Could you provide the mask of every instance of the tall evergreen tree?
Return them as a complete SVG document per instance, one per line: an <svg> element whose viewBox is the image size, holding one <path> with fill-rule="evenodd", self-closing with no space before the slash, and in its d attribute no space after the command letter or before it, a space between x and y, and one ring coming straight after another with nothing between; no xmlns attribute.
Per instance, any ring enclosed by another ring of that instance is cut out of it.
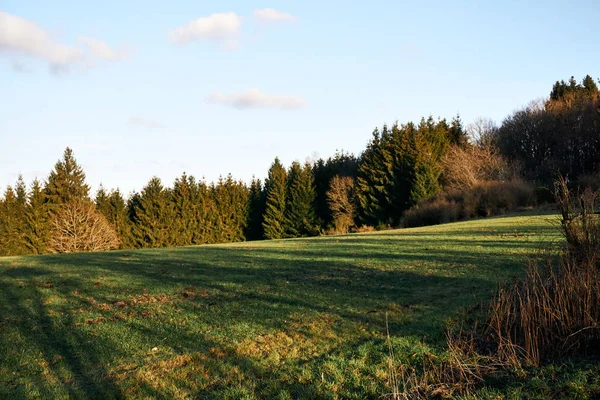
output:
<svg viewBox="0 0 600 400"><path fill-rule="evenodd" d="M265 210L265 194L260 179L253 178L249 189L248 220L246 234L246 240L260 240L264 238L264 232L262 224L263 222L263 217Z"/></svg>
<svg viewBox="0 0 600 400"><path fill-rule="evenodd" d="M153 177L139 195L132 197L131 202L131 210L133 224L132 229L133 235L136 242L139 247L165 247L173 245L172 230L173 221L175 216L175 209L173 204L170 200L169 192L162 185L161 180L157 177Z"/></svg>
<svg viewBox="0 0 600 400"><path fill-rule="evenodd" d="M46 203L46 196L42 187L37 179L32 182L25 214L26 221L25 244L31 253L38 254L43 254L47 252L47 247L49 240L50 228L48 218L48 206Z"/></svg>
<svg viewBox="0 0 600 400"><path fill-rule="evenodd" d="M129 248L134 247L131 230L131 224L129 217L127 205L119 189L113 190L108 194L104 189L101 185L96 195L95 201L97 210L103 215L114 230L119 238L119 244L120 248Z"/></svg>
<svg viewBox="0 0 600 400"><path fill-rule="evenodd" d="M27 250L24 237L25 229L25 224L24 217L26 204L24 204L22 194L18 195L12 187L8 186L4 193L4 198L1 205L0 214L2 218L0 222L0 254L5 255L15 255L24 254Z"/></svg>
<svg viewBox="0 0 600 400"><path fill-rule="evenodd" d="M306 236L315 233L315 215L313 205L315 198L315 191L311 165L307 163L302 167L299 162L294 161L289 169L287 184L286 216L287 226L287 235L291 237Z"/></svg>
<svg viewBox="0 0 600 400"><path fill-rule="evenodd" d="M197 205L194 200L195 185L195 181L193 177L188 177L185 171L181 177L177 178L174 183L173 189L171 193L173 203L175 207L175 220L173 224L174 245L179 246L189 245L193 243L194 232L198 229L197 222L194 209Z"/></svg>
<svg viewBox="0 0 600 400"><path fill-rule="evenodd" d="M244 234L246 227L248 216L248 200L249 192L247 187L241 182L235 181L230 174L225 179L221 177L216 185L213 186L212 192L215 203L216 216L215 227L216 241L220 243L228 242L243 241L245 238Z"/></svg>
<svg viewBox="0 0 600 400"><path fill-rule="evenodd" d="M55 165L47 180L45 190L46 197L48 202L53 205L57 205L66 203L72 200L89 200L89 187L85 182L85 174L77 162L71 149L67 147L63 155L63 159L58 161Z"/></svg>
<svg viewBox="0 0 600 400"><path fill-rule="evenodd" d="M278 158L275 159L269 170L267 179L265 183L265 189L266 199L265 212L263 222L264 235L266 239L277 239L285 237L286 229L286 221L285 217L286 203L286 186L287 176L286 171Z"/></svg>

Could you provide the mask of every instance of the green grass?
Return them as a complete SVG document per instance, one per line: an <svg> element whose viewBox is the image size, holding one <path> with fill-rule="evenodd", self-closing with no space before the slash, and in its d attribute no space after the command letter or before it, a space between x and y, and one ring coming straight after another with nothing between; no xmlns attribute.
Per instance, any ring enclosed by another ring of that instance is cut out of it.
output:
<svg viewBox="0 0 600 400"><path fill-rule="evenodd" d="M544 247L559 245L558 218L550 215L522 215L423 228L318 238L178 248L46 256L0 258L0 398L300 398L379 398L389 392L385 319L389 315L390 333L398 362L417 363L424 352L444 353L444 324L463 308L489 299L498 282L522 275L527 257L534 256ZM515 395L529 389L518 382L503 388L484 388L481 393Z"/></svg>

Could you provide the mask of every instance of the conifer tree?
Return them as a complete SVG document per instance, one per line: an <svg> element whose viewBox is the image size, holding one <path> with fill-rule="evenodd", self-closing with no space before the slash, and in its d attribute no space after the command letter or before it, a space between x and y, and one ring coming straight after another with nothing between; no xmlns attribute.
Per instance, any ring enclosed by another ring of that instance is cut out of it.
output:
<svg viewBox="0 0 600 400"><path fill-rule="evenodd" d="M195 187L193 196L194 212L194 217L196 229L193 231L192 243L195 244L214 243L216 239L216 230L215 225L217 218L217 212L215 202L212 193L212 189L204 180L197 182Z"/></svg>
<svg viewBox="0 0 600 400"><path fill-rule="evenodd" d="M299 162L294 161L289 169L287 184L286 213L287 229L287 235L291 237L306 236L315 233L315 215L313 205L315 198L315 191L311 165L307 163L302 167Z"/></svg>
<svg viewBox="0 0 600 400"><path fill-rule="evenodd" d="M48 206L46 203L46 196L42 187L37 179L32 182L25 214L26 225L25 236L25 244L31 253L36 254L42 254L46 253L49 240L50 228L48 218Z"/></svg>
<svg viewBox="0 0 600 400"><path fill-rule="evenodd" d="M194 233L198 228L194 209L197 205L194 198L195 188L195 181L193 177L188 177L185 171L181 177L177 178L174 183L173 189L171 193L172 199L175 209L175 219L173 223L173 232L174 244L177 246L189 245L193 243Z"/></svg>
<svg viewBox="0 0 600 400"><path fill-rule="evenodd" d="M221 176L216 186L215 184L212 191L216 212L215 229L216 241L220 243L242 241L245 239L244 233L246 229L248 214L248 200L249 192L247 187L241 182L235 181L230 174L224 180Z"/></svg>
<svg viewBox="0 0 600 400"><path fill-rule="evenodd" d="M172 230L173 221L175 216L175 210L170 198L169 192L163 186L160 179L154 176L143 189L140 195L135 196L131 199L133 224L132 231L136 242L139 247L164 247L173 245Z"/></svg>
<svg viewBox="0 0 600 400"><path fill-rule="evenodd" d="M260 240L264 238L264 232L262 224L263 222L263 217L265 210L265 194L260 179L253 178L249 189L248 214L248 220L246 232L246 240Z"/></svg>
<svg viewBox="0 0 600 400"><path fill-rule="evenodd" d="M385 222L386 218L386 214L385 209L387 205L389 196L387 191L392 181L392 156L390 152L389 145L390 135L387 126L384 125L382 133L377 129L373 132L372 138L362 155L359 162L356 184L357 196L359 203L361 216L361 220L366 224L375 225L380 222Z"/></svg>
<svg viewBox="0 0 600 400"><path fill-rule="evenodd" d="M268 177L265 183L265 189L266 199L265 212L263 222L264 235L266 239L275 239L284 238L286 231L286 222L285 218L286 202L286 185L287 177L286 171L278 158L275 159L269 170Z"/></svg>
<svg viewBox="0 0 600 400"><path fill-rule="evenodd" d="M101 185L96 195L95 201L97 210L105 217L107 221L118 235L120 248L128 248L135 247L131 236L131 224L129 218L127 205L119 189L113 190L108 194L104 189Z"/></svg>
<svg viewBox="0 0 600 400"><path fill-rule="evenodd" d="M57 205L66 203L72 200L89 200L89 187L85 182L85 174L77 162L71 149L67 147L63 155L63 159L58 161L55 165L47 180L45 190L46 197L48 202L53 205Z"/></svg>
<svg viewBox="0 0 600 400"><path fill-rule="evenodd" d="M1 205L2 207L0 214L2 217L2 221L0 221L0 251L2 255L17 255L24 254L27 249L24 237L25 229L25 224L24 217L26 204L23 203L23 194L19 188L20 184L18 182L16 191L9 185L4 194L4 198Z"/></svg>

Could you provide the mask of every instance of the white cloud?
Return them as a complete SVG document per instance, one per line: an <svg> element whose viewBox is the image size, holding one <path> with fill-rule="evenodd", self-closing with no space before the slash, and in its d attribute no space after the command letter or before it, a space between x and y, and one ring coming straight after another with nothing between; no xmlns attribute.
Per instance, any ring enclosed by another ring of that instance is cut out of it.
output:
<svg viewBox="0 0 600 400"><path fill-rule="evenodd" d="M112 49L103 41L80 36L77 41L84 47L57 43L50 34L33 22L17 16L0 11L0 53L10 53L27 56L39 59L48 63L52 71L57 72L68 70L70 66L79 65L88 67L93 65L97 59L108 60L115 60L122 59L121 53Z"/></svg>
<svg viewBox="0 0 600 400"><path fill-rule="evenodd" d="M254 17L260 22L292 22L296 21L296 17L289 13L280 11L270 8L264 8L266 9L255 10L253 13Z"/></svg>
<svg viewBox="0 0 600 400"><path fill-rule="evenodd" d="M228 13L216 13L206 17L198 18L188 23L169 32L169 36L170 40L173 44L184 45L196 40L206 40L215 41L229 49L237 47L238 43L237 38L240 32L242 21L241 17L235 13L230 12Z"/></svg>
<svg viewBox="0 0 600 400"><path fill-rule="evenodd" d="M111 61L118 61L123 59L128 56L128 52L126 49L122 48L118 50L112 49L106 42L84 36L78 36L78 42L82 44L87 48L89 52L94 58Z"/></svg>
<svg viewBox="0 0 600 400"><path fill-rule="evenodd" d="M136 125L152 129L164 129L165 125L157 121L143 117L139 115L135 115L130 117L127 122L130 125Z"/></svg>
<svg viewBox="0 0 600 400"><path fill-rule="evenodd" d="M239 109L264 108L298 109L306 105L304 100L297 96L273 95L268 95L256 88L251 88L244 92L234 93L227 95L220 92L216 92L209 95L205 100L208 103L224 105Z"/></svg>

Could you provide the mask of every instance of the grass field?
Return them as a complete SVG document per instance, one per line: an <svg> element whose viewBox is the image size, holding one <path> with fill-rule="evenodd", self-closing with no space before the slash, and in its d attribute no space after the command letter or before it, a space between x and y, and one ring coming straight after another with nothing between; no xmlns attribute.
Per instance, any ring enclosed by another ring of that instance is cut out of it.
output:
<svg viewBox="0 0 600 400"><path fill-rule="evenodd" d="M556 217L549 215L521 215L423 228L317 238L180 248L46 256L0 258L0 398L327 398L380 398L389 392L385 319L388 313L390 333L397 361L417 364L424 353L444 354L444 324L463 308L489 298L498 282L522 274L526 259L551 243L556 247L560 239ZM490 389L486 393L518 393L518 388Z"/></svg>

